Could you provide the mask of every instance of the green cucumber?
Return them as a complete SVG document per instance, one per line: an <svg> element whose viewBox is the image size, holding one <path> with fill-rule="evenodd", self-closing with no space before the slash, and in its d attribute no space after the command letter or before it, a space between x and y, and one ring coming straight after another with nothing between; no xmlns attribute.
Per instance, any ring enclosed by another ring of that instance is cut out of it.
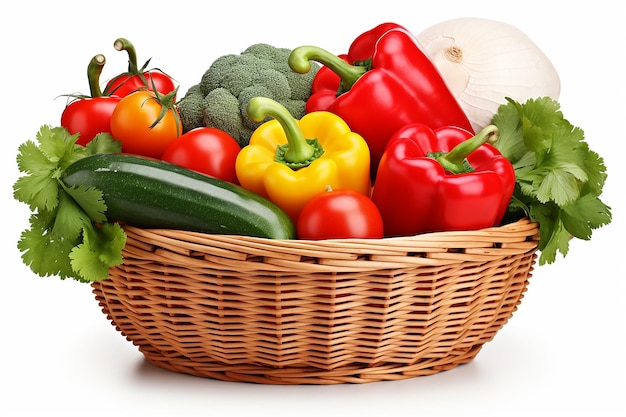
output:
<svg viewBox="0 0 626 417"><path fill-rule="evenodd" d="M68 166L61 176L66 186L91 186L101 191L107 207L106 219L138 227L194 231L212 234L226 234L251 236L276 239L295 239L295 227L289 216L273 202L240 186L162 161L126 154L95 154L80 159Z"/></svg>

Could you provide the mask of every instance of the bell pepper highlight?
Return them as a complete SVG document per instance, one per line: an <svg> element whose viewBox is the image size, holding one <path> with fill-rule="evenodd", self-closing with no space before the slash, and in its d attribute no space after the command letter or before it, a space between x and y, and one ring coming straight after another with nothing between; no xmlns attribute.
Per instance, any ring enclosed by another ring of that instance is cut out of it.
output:
<svg viewBox="0 0 626 417"><path fill-rule="evenodd" d="M384 224L385 236L405 236L428 232L455 230L472 230L499 225L508 207L515 185L515 174L512 164L492 144L498 137L498 128L490 124L476 135L466 130L451 126L434 130L423 124L412 124L401 129L391 138L378 167L377 180L371 198L379 208Z"/></svg>
<svg viewBox="0 0 626 417"><path fill-rule="evenodd" d="M336 55L316 46L301 46L293 49L287 62L295 72L306 73L310 67L307 61L316 61L323 65L316 75L312 84L311 95L307 101L306 112L323 110L337 114L356 132L363 136L370 148L371 158L372 178L375 178L376 169L389 139L395 131L408 124L422 123L434 128L446 126L458 126L473 133L471 123L434 65L422 50L414 36L403 27L384 24L358 37L351 48L354 54ZM365 53L372 51L371 55L364 59Z"/></svg>
<svg viewBox="0 0 626 417"><path fill-rule="evenodd" d="M237 157L235 167L240 185L269 199L279 206L296 222L303 207L314 195L324 191L329 187L355 190L366 195L370 194L370 156L367 144L361 136L351 131L349 127L341 118L330 112L317 112L309 113L299 120L295 119L283 105L267 97L254 97L247 104L247 112L250 118L258 122L271 118L259 126L251 136L249 144L242 148Z"/></svg>

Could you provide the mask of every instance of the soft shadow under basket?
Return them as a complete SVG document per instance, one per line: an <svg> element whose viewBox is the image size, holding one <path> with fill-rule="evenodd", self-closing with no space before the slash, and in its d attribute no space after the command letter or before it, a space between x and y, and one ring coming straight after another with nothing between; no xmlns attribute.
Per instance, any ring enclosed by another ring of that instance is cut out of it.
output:
<svg viewBox="0 0 626 417"><path fill-rule="evenodd" d="M271 384L336 384L396 380L438 373L471 361L481 349L511 317L523 297L536 260L539 226L524 219L502 226L473 231L429 233L415 236L372 240L345 239L320 241L278 240L238 236L213 235L171 230L146 230L125 226L128 237L122 265L111 269L109 279L91 284L98 303L113 325L142 352L148 362L171 371L222 380Z"/></svg>

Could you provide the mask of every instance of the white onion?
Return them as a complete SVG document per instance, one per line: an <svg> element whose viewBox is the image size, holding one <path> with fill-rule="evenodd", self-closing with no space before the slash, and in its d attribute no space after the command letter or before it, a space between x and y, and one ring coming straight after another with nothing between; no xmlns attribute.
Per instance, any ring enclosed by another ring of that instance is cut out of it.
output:
<svg viewBox="0 0 626 417"><path fill-rule="evenodd" d="M425 52L438 69L449 88L467 115L475 130L478 131L490 123L499 106L506 103L506 96L522 103L531 98L549 96L557 101L560 93L560 78L552 63L533 41L519 29L507 23L482 18L464 17L441 22L426 29L416 36Z"/></svg>

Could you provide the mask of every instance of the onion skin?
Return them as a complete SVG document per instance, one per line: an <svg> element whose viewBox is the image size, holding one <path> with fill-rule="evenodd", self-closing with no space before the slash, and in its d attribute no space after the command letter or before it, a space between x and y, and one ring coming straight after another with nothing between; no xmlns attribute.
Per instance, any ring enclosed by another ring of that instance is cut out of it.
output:
<svg viewBox="0 0 626 417"><path fill-rule="evenodd" d="M557 101L560 94L560 79L557 71L549 59L527 35L517 28L507 23L483 18L465 17L444 21L429 27L416 36L426 53L440 72L448 87L466 113L475 131L479 131L491 122L500 105L507 103L507 97L523 103L528 99L547 96Z"/></svg>

